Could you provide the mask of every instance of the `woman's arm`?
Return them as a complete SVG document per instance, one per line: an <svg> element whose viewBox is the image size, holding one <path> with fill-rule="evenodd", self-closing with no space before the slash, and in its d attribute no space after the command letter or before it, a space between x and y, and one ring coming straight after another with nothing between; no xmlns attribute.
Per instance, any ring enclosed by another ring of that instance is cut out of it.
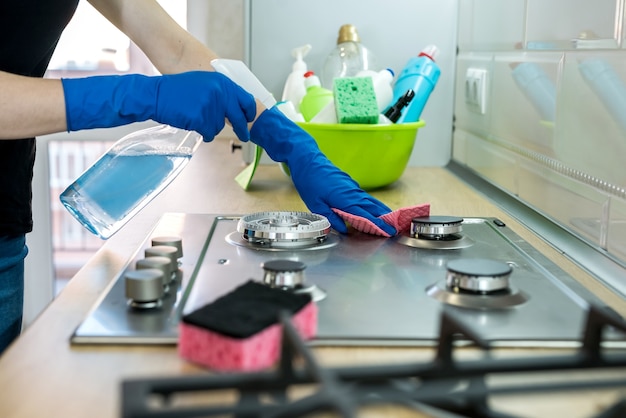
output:
<svg viewBox="0 0 626 418"><path fill-rule="evenodd" d="M174 21L159 4L156 0L88 0L90 4L132 40L147 56L158 70L164 74L169 74L195 70L212 70L210 62L218 56Z"/></svg>
<svg viewBox="0 0 626 418"><path fill-rule="evenodd" d="M89 0L92 5L139 46L159 71L165 74L171 74L197 70L213 71L210 62L218 56L175 22L161 7L155 0ZM66 109L64 91L60 80L44 79L20 76L0 71L0 139L15 139L67 131ZM257 116L265 109L257 102Z"/></svg>
<svg viewBox="0 0 626 418"><path fill-rule="evenodd" d="M155 0L88 0L90 4L133 41L146 55L157 69L164 74L171 74L188 71L199 70L214 71L210 61L219 57L216 53L206 46L178 24ZM257 117L265 110L264 106L257 100Z"/></svg>
<svg viewBox="0 0 626 418"><path fill-rule="evenodd" d="M16 139L63 131L67 129L64 95L62 85L60 80L45 79L21 76L0 71L0 139Z"/></svg>

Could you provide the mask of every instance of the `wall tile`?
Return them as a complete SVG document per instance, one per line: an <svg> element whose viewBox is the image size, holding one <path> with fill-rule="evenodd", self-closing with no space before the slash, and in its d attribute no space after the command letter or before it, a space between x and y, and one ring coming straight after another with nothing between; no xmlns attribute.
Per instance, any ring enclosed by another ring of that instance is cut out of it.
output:
<svg viewBox="0 0 626 418"><path fill-rule="evenodd" d="M493 72L493 55L489 53L460 53L457 57L457 67L455 83L455 90L456 94L455 105L455 110L456 126L475 133L487 133L489 126L489 122L493 107L492 102L491 75ZM486 69L488 72L486 90L486 100L487 105L485 114L480 113L466 103L467 97L466 73L469 68Z"/></svg>
<svg viewBox="0 0 626 418"><path fill-rule="evenodd" d="M556 111L556 101L558 77L562 55L558 53L521 53L500 54L496 55L494 60L492 80L492 112L490 133L507 142L547 155L553 155L553 135Z"/></svg>
<svg viewBox="0 0 626 418"><path fill-rule="evenodd" d="M611 40L613 49L618 46L615 37L617 4L621 0L596 0L592 1L584 0L527 0L528 5L527 10L526 40L528 45L537 44L544 45L553 44L555 48L561 49L566 48L572 48L572 39L579 38L583 32L587 36L594 35L600 39Z"/></svg>
<svg viewBox="0 0 626 418"><path fill-rule="evenodd" d="M562 91L559 100L559 126L555 143L555 151L557 159L567 166L616 185L626 186L626 169L624 169L624 157L626 153L626 53L608 51L570 52L566 56L563 74Z"/></svg>
<svg viewBox="0 0 626 418"><path fill-rule="evenodd" d="M624 199L613 198L611 201L609 222L606 229L608 233L608 245L607 247L610 252L615 254L622 259L626 261L626 200ZM596 229L599 229L598 222L595 221Z"/></svg>
<svg viewBox="0 0 626 418"><path fill-rule="evenodd" d="M524 42L525 0L464 0L460 2L459 25L459 47L461 51L510 50L514 49Z"/></svg>

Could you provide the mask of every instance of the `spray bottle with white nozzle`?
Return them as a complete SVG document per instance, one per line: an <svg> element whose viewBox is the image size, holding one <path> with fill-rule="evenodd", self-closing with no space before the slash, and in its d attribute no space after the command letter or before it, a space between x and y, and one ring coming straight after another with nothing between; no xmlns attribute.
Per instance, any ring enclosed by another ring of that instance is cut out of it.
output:
<svg viewBox="0 0 626 418"><path fill-rule="evenodd" d="M308 68L304 58L313 47L309 44L308 44L292 49L292 56L296 59L292 66L292 71L287 78L283 91L281 100L284 102L291 102L294 106L296 112L299 112L299 106L302 99L306 93L306 89L304 75L307 72Z"/></svg>

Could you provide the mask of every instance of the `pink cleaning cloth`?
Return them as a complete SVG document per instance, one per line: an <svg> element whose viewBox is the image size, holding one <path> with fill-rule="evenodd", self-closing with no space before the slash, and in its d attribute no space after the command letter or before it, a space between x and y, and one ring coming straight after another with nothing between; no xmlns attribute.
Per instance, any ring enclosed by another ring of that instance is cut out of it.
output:
<svg viewBox="0 0 626 418"><path fill-rule="evenodd" d="M415 206L407 207L398 209L384 215L378 217L396 229L398 234L409 231L411 226L412 218L419 217L429 216L430 210L430 204L422 204ZM356 230L370 234L386 237L391 236L368 219L358 216L333 208L332 210L336 213Z"/></svg>

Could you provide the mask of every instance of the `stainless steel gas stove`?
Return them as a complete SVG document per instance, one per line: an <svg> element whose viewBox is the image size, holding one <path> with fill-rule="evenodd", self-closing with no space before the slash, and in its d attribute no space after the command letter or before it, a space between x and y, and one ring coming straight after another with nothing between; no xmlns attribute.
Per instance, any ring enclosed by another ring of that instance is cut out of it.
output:
<svg viewBox="0 0 626 418"><path fill-rule="evenodd" d="M413 219L410 232L391 238L381 238L352 230L345 236L332 231L326 218L310 213L276 211L233 216L203 214L166 214L72 336L72 342L78 344L176 344L179 316L210 302L251 278L288 291L311 293L319 308L318 334L312 345L432 346L437 342L439 319L443 307L455 312L494 347L578 347L589 303L603 305L594 296L496 218L460 218L452 216L432 216ZM609 332L606 345L626 347L626 335Z"/></svg>

